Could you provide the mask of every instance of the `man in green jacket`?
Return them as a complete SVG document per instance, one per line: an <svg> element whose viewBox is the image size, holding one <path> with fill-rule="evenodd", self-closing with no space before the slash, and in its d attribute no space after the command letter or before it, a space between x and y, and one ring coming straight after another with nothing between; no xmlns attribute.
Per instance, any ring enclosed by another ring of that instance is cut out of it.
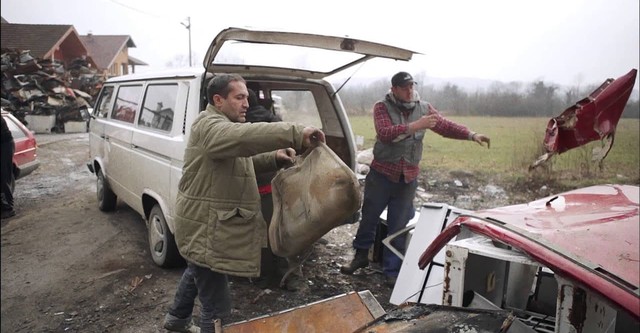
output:
<svg viewBox="0 0 640 333"><path fill-rule="evenodd" d="M245 81L240 75L226 74L213 77L207 87L208 106L194 121L185 152L183 171L176 203L175 230L175 240L181 255L187 260L187 267L178 285L174 301L165 318L164 327L170 331L187 332L213 332L213 320L230 313L231 301L227 276L259 277L261 248L267 246L266 224L261 213L261 202L254 171L260 172L277 169L292 161L296 151L325 141L324 133L318 129L284 122L272 123L245 123L248 92ZM191 317L196 296L201 302L200 329L192 324Z"/></svg>

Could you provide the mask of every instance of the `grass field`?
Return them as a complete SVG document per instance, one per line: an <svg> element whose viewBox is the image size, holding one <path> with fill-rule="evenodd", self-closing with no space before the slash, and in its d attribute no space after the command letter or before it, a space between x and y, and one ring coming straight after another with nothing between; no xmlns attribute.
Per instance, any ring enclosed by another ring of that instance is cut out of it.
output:
<svg viewBox="0 0 640 333"><path fill-rule="evenodd" d="M640 121L636 119L621 119L618 125L613 146L604 161L602 170L591 159L593 149L602 145L599 140L552 157L544 167L529 172L527 167L543 153L542 143L548 118L461 117L448 117L453 121L465 125L475 131L488 135L491 139L491 149L482 148L474 142L446 139L428 130L424 142L424 150L421 165L424 171L430 168L445 170L461 170L484 174L501 174L508 177L529 177L536 176L549 178L577 185L587 185L601 183L613 183L640 184ZM364 137L364 148L371 148L375 141L375 133L372 116L351 116L350 119L355 135Z"/></svg>

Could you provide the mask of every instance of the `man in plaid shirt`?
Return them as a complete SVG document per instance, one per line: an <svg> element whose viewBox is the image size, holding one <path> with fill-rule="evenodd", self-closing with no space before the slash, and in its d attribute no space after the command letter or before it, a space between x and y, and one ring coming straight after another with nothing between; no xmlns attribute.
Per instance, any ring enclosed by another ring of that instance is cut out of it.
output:
<svg viewBox="0 0 640 333"><path fill-rule="evenodd" d="M482 146L490 147L490 138L482 134L471 131L466 127L445 118L429 103L419 100L418 94L414 90L415 82L408 72L399 72L392 77L390 92L386 94L385 98L374 105L374 122L377 135L373 153L374 157L370 171L366 178L361 220L353 245L356 251L354 258L350 263L341 267L342 274L351 274L358 269L369 266L368 251L374 242L379 216L387 208L387 229L389 235L403 229L415 213L413 205L423 148L422 142L427 128L447 138L475 141ZM402 261L386 247L383 252L383 270L386 285L394 287ZM404 250L405 237L398 237L391 244L399 250Z"/></svg>

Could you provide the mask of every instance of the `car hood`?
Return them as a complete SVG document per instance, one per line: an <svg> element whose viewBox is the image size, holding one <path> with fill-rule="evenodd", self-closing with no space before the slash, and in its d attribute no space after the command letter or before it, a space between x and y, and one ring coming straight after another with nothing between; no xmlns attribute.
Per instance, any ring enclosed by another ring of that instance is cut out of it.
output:
<svg viewBox="0 0 640 333"><path fill-rule="evenodd" d="M227 73L231 72L241 74L249 72L254 73L258 72L268 75L275 75L292 76L310 79L321 79L339 72L350 67L374 58L382 58L409 61L416 52L396 47L352 38L294 32L254 30L243 28L232 28L221 31L212 42L204 58L203 65L208 72L221 73Z"/></svg>

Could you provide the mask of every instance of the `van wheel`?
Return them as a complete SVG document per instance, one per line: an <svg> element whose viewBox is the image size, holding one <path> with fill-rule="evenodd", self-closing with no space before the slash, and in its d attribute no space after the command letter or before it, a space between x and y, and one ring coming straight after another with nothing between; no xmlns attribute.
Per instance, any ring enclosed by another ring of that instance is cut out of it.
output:
<svg viewBox="0 0 640 333"><path fill-rule="evenodd" d="M177 250L177 246L173 235L170 231L166 222L164 215L160 206L156 204L151 211L148 220L148 236L150 253L155 264L162 267L175 267L182 266L186 263Z"/></svg>
<svg viewBox="0 0 640 333"><path fill-rule="evenodd" d="M97 177L96 187L97 189L97 198L100 211L114 211L117 201L117 195L112 191L106 181L102 172L99 168L96 173Z"/></svg>

